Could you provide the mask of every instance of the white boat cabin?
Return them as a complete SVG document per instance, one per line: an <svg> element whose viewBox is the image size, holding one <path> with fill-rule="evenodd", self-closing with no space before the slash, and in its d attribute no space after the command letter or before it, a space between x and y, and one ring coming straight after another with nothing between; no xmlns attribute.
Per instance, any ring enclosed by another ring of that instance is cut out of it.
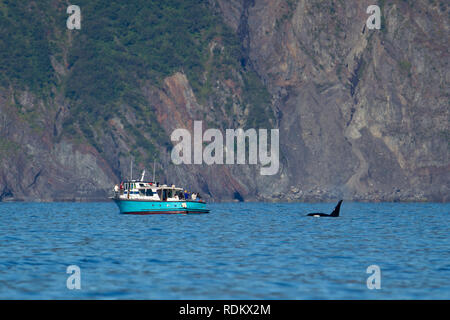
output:
<svg viewBox="0 0 450 320"><path fill-rule="evenodd" d="M151 200L158 201L183 201L187 200L184 193L183 189L175 186L160 185L157 183L132 180L123 182L118 186L115 187L115 197L121 199L137 199L151 201Z"/></svg>

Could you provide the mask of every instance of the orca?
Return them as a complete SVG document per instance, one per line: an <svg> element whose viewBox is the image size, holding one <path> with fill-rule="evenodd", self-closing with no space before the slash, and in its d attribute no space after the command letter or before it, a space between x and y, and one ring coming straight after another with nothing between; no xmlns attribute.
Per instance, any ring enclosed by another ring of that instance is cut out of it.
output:
<svg viewBox="0 0 450 320"><path fill-rule="evenodd" d="M319 213L311 213L307 214L307 216L318 217L339 217L340 209L341 205L343 200L340 200L331 214Z"/></svg>

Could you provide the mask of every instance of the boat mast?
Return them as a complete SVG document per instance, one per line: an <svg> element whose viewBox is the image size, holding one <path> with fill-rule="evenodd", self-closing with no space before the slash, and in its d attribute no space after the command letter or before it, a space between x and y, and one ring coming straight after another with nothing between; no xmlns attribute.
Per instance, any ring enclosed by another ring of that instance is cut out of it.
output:
<svg viewBox="0 0 450 320"><path fill-rule="evenodd" d="M130 170L130 182L132 179L133 173L132 175L133 171L133 159L131 159Z"/></svg>
<svg viewBox="0 0 450 320"><path fill-rule="evenodd" d="M155 182L155 161L154 159L153 168L153 180L151 181Z"/></svg>

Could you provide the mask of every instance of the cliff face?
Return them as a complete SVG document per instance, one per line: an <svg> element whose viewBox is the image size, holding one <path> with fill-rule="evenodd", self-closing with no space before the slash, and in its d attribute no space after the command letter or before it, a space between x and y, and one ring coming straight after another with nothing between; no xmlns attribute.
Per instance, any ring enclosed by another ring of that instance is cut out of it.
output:
<svg viewBox="0 0 450 320"><path fill-rule="evenodd" d="M448 201L450 176L449 157L449 43L448 5L443 1L380 1L382 16L382 30L368 30L366 9L373 1L336 1L332 2L306 1L218 1L217 4L227 23L238 33L253 65L273 96L275 107L279 108L279 120L282 151L285 161L284 169L295 198L305 196L304 191L315 192L320 199L337 193L355 199L377 199L396 200L423 199Z"/></svg>
<svg viewBox="0 0 450 320"><path fill-rule="evenodd" d="M16 73L8 69L1 81L0 98L0 200L57 200L100 199L105 198L113 185L130 174L129 163L134 158L135 172L146 167L150 173L153 160L157 160L157 176L159 181L179 184L201 192L207 198L217 200L329 200L341 197L358 200L421 200L448 201L450 175L449 150L449 98L448 5L443 1L380 1L382 16L382 30L369 30L365 28L370 1L337 1L329 4L322 1L268 0L210 0L208 6L202 4L197 15L212 16L190 26L188 19L185 24L195 48L169 47L183 31L178 30L173 39L170 33L157 44L169 53L185 50L185 54L164 59L154 42L151 50L145 46L166 31L156 24L145 29L137 12L144 10L136 0L125 9L137 11L134 19L117 17L114 10L104 9L101 16L108 28L103 35L100 23L89 25L89 19L100 7L80 2L84 20L81 32L58 31L65 18L65 4L60 1L49 1L49 11L40 16L55 14L57 20L47 19L45 38L36 40L38 48L50 43L43 55L48 58L47 66L38 58L40 70L48 70L52 80L42 80L40 90L34 83L15 77L31 71L26 69ZM194 120L202 120L204 128L280 128L280 170L276 176L260 176L258 165L173 165L170 158L171 144L169 136L177 128L193 129ZM164 10L151 19L179 19L176 15L181 5L176 1L166 1L176 9L152 8L151 12ZM36 51L32 47L24 62L34 57ZM11 32L5 36L13 44ZM133 32L138 25L145 31ZM150 36L154 29L162 31Z"/></svg>

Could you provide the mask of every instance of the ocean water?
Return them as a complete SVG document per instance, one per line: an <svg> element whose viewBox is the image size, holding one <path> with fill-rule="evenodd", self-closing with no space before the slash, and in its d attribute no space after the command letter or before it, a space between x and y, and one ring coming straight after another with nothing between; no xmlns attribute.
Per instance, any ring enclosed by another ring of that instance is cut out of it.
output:
<svg viewBox="0 0 450 320"><path fill-rule="evenodd" d="M359 203L343 202L340 218L314 218L304 216L309 212L331 212L335 203L308 204L300 203L293 204L239 203L210 204L211 213L202 215L121 215L114 203L0 203L0 299L450 299L450 204L420 203ZM66 283L69 275L66 271L69 265L77 265L80 269L81 290L68 290ZM367 278L373 274L365 272L370 265L376 265L380 268L381 289L367 289Z"/></svg>

